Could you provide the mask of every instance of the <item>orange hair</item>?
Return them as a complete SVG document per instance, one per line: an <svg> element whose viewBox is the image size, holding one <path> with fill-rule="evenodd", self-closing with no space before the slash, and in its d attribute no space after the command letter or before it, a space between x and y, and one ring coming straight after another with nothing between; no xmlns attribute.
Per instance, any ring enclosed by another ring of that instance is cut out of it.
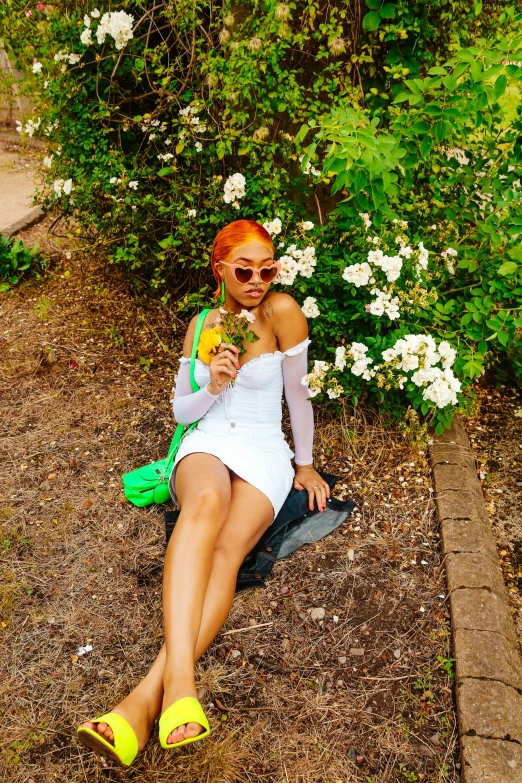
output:
<svg viewBox="0 0 522 783"><path fill-rule="evenodd" d="M260 224L252 220L240 219L227 225L219 231L215 238L212 246L211 261L212 270L217 283L217 289L214 295L217 297L221 294L221 285L222 281L216 267L217 262L223 261L239 246L252 241L258 241L268 246L273 254L275 250L271 237L267 230Z"/></svg>

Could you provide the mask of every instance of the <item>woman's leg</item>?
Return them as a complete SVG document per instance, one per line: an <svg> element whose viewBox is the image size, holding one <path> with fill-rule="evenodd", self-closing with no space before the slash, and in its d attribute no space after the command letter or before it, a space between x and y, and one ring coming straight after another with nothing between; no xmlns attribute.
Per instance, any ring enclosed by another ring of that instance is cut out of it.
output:
<svg viewBox="0 0 522 783"><path fill-rule="evenodd" d="M200 625L203 601L210 575L215 542L228 514L231 495L231 482L230 471L217 457L203 453L193 453L181 460L176 469L176 491L182 508L167 549L164 576L164 608L166 647L168 651L169 673L178 662L181 675L173 685L174 694L173 701L182 696L196 695L194 679L194 650ZM123 716L132 726L137 736L140 749L145 745L153 722L161 708L165 662L158 658L146 678L113 711ZM113 736L110 726L99 722L96 726L99 733L112 742ZM92 722L85 722L84 727L93 728ZM176 695L176 689L186 691Z"/></svg>
<svg viewBox="0 0 522 783"><path fill-rule="evenodd" d="M169 632L179 629L176 615L169 619L165 613L165 632L166 652L164 682L163 711L178 698L187 695L197 696L194 677L194 663L208 647L221 628L228 614L234 597L237 572L244 558L273 519L273 508L267 497L259 490L233 474L231 489L231 499L226 520L214 542L211 554L212 570L206 585L205 601L200 603L197 631L193 637L191 666L179 667L180 655L172 655L172 645L177 643L177 637ZM169 744L197 734L202 728L195 723L181 726L172 732L168 739ZM189 684L193 691L187 694L187 688ZM169 621L173 624L168 630ZM175 581L179 584L179 575Z"/></svg>
<svg viewBox="0 0 522 783"><path fill-rule="evenodd" d="M200 629L193 659L198 660L216 636L225 621L234 597L237 573L243 560L273 520L273 508L264 494L232 473L232 496L228 516L215 544L211 573L206 592ZM163 697L163 677L166 660L166 648L164 644L157 658L146 676L121 704L114 711L121 712L129 720L134 715L147 716L147 731L144 744L152 723L160 711ZM186 736L195 736L202 728L197 724L189 724L184 732L182 726L168 738L171 743ZM98 724L98 731L112 742L112 730L104 724ZM134 728L136 720L130 720Z"/></svg>

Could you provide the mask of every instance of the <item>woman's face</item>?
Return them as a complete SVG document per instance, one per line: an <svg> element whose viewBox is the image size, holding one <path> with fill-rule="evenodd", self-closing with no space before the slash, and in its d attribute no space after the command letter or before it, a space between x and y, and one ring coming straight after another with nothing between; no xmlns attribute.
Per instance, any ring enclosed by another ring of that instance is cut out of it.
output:
<svg viewBox="0 0 522 783"><path fill-rule="evenodd" d="M240 304L248 308L255 306L262 300L270 286L260 278L258 270L264 266L269 266L275 262L271 250L267 245L257 241L252 241L239 246L225 259L227 264L238 264L247 268L251 267L255 273L248 283L242 284L237 280L234 269L218 262L217 266L224 281L227 292Z"/></svg>

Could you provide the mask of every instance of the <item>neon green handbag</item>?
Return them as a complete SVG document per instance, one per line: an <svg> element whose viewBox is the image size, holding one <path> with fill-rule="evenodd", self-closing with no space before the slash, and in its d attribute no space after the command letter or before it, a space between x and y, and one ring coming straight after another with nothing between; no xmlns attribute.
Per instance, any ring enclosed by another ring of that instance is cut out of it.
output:
<svg viewBox="0 0 522 783"><path fill-rule="evenodd" d="M149 464L139 469L127 473L122 476L123 489L126 499L136 506L141 507L152 504L160 504L170 500L169 479L174 463L174 459L184 437L196 426L197 421L187 427L178 423L166 458ZM197 349L204 320L210 309L207 308L200 313L196 324L190 364L190 380L193 391L197 392L200 388L196 382L194 374Z"/></svg>

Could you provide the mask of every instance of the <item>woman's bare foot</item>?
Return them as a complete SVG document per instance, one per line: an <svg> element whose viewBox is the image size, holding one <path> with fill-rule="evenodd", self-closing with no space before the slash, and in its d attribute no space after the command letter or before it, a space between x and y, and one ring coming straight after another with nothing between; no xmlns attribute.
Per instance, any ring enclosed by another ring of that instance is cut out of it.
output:
<svg viewBox="0 0 522 783"><path fill-rule="evenodd" d="M188 696L198 699L197 691L195 686L187 687L186 684L182 687L177 683L170 683L164 677L164 696L163 700L162 713L166 711L175 701ZM192 722L187 724L183 724L175 728L169 735L167 739L167 744L173 744L192 737L199 735L205 728L198 723Z"/></svg>
<svg viewBox="0 0 522 783"><path fill-rule="evenodd" d="M118 704L112 711L125 719L129 724L133 730L138 741L138 750L142 751L148 740L152 726L156 717L150 714L150 706L135 696L131 695ZM113 732L110 726L104 722L94 723L87 721L82 724L82 727L96 731L107 741L111 744L114 744L114 737Z"/></svg>

